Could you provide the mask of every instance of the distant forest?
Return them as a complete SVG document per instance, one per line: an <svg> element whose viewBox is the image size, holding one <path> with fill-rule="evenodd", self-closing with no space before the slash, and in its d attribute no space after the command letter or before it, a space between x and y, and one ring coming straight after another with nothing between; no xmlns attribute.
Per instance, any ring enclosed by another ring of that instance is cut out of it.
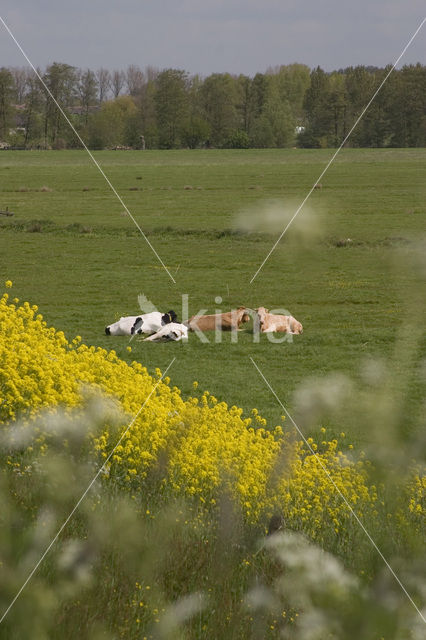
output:
<svg viewBox="0 0 426 640"><path fill-rule="evenodd" d="M217 73L204 77L176 69L159 70L131 65L125 70L83 70L56 61L39 72L52 94L65 111L82 138L91 149L124 148L147 149L210 148L338 147L390 69L361 66L326 72L319 67L312 70L302 63L280 66L252 76ZM2 68L0 72L0 148L54 149L79 148L80 143L31 68ZM353 147L426 147L426 65L407 65L393 72L346 144Z"/></svg>

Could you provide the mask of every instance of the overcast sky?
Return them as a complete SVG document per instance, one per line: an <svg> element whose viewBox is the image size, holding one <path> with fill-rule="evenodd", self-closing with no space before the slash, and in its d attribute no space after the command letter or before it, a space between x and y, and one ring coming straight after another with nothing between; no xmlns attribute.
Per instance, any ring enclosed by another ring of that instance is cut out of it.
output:
<svg viewBox="0 0 426 640"><path fill-rule="evenodd" d="M270 66L299 62L314 67L319 65L328 70L361 64L381 66L394 62L426 14L426 0L129 0L0 0L0 14L35 66L43 67L54 61L95 69L103 66L110 69L125 68L130 64L149 65L162 69L171 67L205 75L215 72L243 73L249 75L264 71ZM26 66L26 61L0 22L0 66ZM400 63L405 64L416 62L426 63L426 23Z"/></svg>

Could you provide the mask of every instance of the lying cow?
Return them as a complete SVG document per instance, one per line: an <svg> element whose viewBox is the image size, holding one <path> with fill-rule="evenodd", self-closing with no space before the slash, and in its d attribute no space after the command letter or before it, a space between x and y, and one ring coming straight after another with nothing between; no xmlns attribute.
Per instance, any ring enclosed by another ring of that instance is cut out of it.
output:
<svg viewBox="0 0 426 640"><path fill-rule="evenodd" d="M167 324L174 322L177 318L176 314L172 309L168 313L164 314L157 311L137 316L133 316L121 317L120 320L106 327L105 330L106 335L119 336L125 335L129 336L143 333L148 334L155 333Z"/></svg>
<svg viewBox="0 0 426 640"><path fill-rule="evenodd" d="M207 331L212 330L238 330L241 324L250 320L250 317L245 307L240 307L240 308L222 314L202 315L198 315L192 316L186 324L188 325L191 330Z"/></svg>
<svg viewBox="0 0 426 640"><path fill-rule="evenodd" d="M268 310L263 307L261 307L255 310L257 312L257 316L255 320L255 327L257 325L262 333L271 332L282 332L294 334L303 334L303 329L302 324L296 320L293 316L289 316L276 314L270 314Z"/></svg>
<svg viewBox="0 0 426 640"><path fill-rule="evenodd" d="M162 327L159 331L148 337L143 340L146 341L152 341L156 342L171 341L179 341L188 337L188 327L184 324L173 322Z"/></svg>

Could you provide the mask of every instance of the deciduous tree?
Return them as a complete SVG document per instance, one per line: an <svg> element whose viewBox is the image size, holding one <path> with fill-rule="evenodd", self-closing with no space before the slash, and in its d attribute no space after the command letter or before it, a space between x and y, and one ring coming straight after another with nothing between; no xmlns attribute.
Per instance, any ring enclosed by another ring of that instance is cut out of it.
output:
<svg viewBox="0 0 426 640"><path fill-rule="evenodd" d="M125 84L125 75L123 71L119 70L114 70L111 74L111 87L113 94L114 98L118 98Z"/></svg>
<svg viewBox="0 0 426 640"><path fill-rule="evenodd" d="M48 66L44 75L44 82L49 89L51 94L58 104L65 110L72 105L77 95L77 75L75 67L71 66L67 64L54 62L52 65ZM64 129L67 136L69 133L69 126L65 121L59 109L49 95L46 95L45 110L45 124L44 124L46 144L50 143L54 145L57 143L59 132Z"/></svg>
<svg viewBox="0 0 426 640"><path fill-rule="evenodd" d="M13 111L12 106L12 100L14 89L13 77L9 70L4 67L0 68L0 136L3 141L7 139Z"/></svg>
<svg viewBox="0 0 426 640"><path fill-rule="evenodd" d="M84 121L87 126L90 106L96 105L98 93L98 82L95 73L89 69L79 73L78 86L78 90L80 98L80 102L83 109Z"/></svg>
<svg viewBox="0 0 426 640"><path fill-rule="evenodd" d="M237 109L237 95L235 82L230 74L213 74L205 79L201 91L205 118L209 125L211 130L211 136L210 141L213 146L222 146L230 135L232 131L239 128L239 121Z"/></svg>
<svg viewBox="0 0 426 640"><path fill-rule="evenodd" d="M159 132L159 141L160 147L167 148L173 148L178 146L181 135L187 123L189 112L189 105L187 91L187 83L188 77L185 71L173 69L167 69L160 73L157 78L157 90L155 96L155 101L157 121Z"/></svg>
<svg viewBox="0 0 426 640"><path fill-rule="evenodd" d="M108 98L108 92L110 88L111 84L111 76L110 71L104 68L101 68L96 71L96 77L98 82L99 96L99 102L101 103Z"/></svg>
<svg viewBox="0 0 426 640"><path fill-rule="evenodd" d="M104 102L99 111L94 114L89 121L89 145L93 148L101 148L113 147L126 144L129 130L129 123L137 115L137 109L133 99L129 96L121 96L114 100Z"/></svg>
<svg viewBox="0 0 426 640"><path fill-rule="evenodd" d="M142 70L138 66L134 65L130 65L127 69L126 74L126 83L129 95L133 97L139 96L142 91L145 81L144 75Z"/></svg>

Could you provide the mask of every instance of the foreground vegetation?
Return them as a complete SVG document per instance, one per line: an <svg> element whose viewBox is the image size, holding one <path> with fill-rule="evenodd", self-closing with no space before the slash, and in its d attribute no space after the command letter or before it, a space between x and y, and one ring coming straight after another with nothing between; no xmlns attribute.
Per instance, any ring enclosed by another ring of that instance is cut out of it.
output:
<svg viewBox="0 0 426 640"><path fill-rule="evenodd" d="M115 353L82 345L79 335L70 344L62 332L48 327L36 307L4 295L0 302L1 417L2 421L0 490L2 494L1 561L3 578L0 593L3 613L89 484L91 489L36 574L2 622L5 638L48 638L52 632L62 637L137 638L354 638L420 638L422 597L419 565L424 538L425 478L420 459L422 443L417 415L410 436L406 436L398 398L390 393L393 376L373 365L362 387L351 390L353 418L361 417L375 433L378 445L368 461L348 447L349 456L339 450L337 440L327 441L323 426L323 442L299 441L292 429L265 429L266 423L255 409L248 418L236 407L229 408L206 392L186 398L158 371L154 379L139 363L125 364ZM409 597L402 591L352 514L357 516L408 588ZM334 385L323 397L330 410L338 410L340 403L348 404L348 379L346 385ZM264 539L270 514L278 514L282 531ZM323 410L321 397L310 391L310 412ZM306 393L299 409L306 408ZM398 457L388 455L398 447Z"/></svg>

